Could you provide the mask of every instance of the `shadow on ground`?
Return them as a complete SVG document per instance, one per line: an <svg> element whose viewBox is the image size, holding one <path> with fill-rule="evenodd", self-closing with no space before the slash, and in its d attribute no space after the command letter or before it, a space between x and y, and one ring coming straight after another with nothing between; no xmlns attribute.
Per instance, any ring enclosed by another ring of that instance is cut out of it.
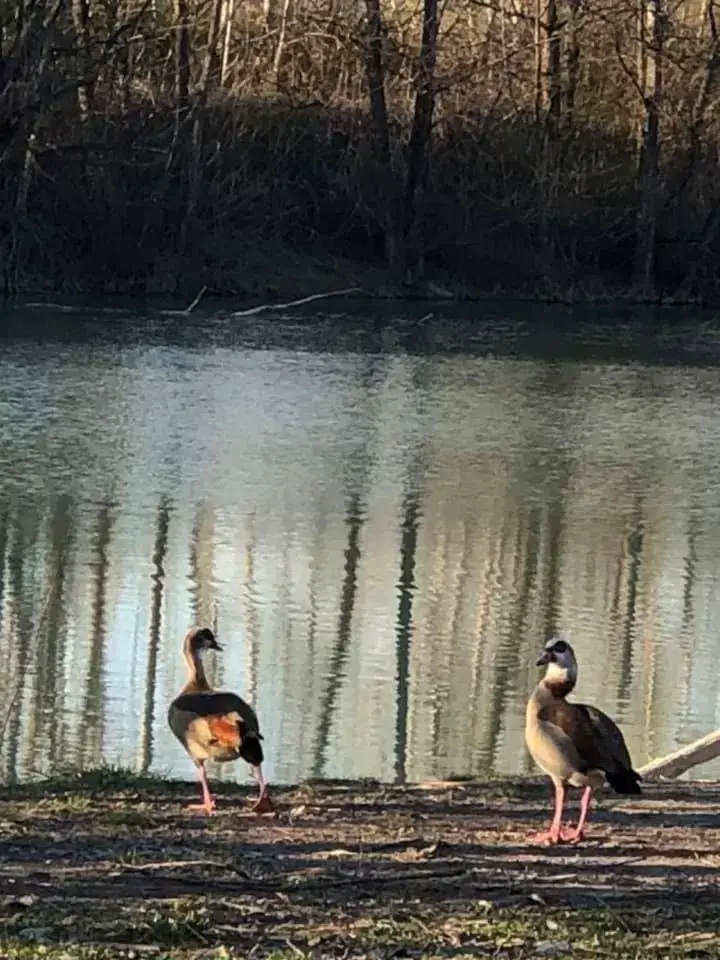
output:
<svg viewBox="0 0 720 960"><path fill-rule="evenodd" d="M0 956L30 956L39 943L49 952L71 943L96 951L160 953L172 946L172 957L222 948L224 956L457 956L463 954L516 957L563 954L600 943L617 958L655 952L659 956L720 956L717 879L720 862L720 787L714 784L646 785L643 797L627 801L602 796L584 845L550 850L529 845L528 834L546 825L550 807L547 786L536 783L476 783L398 788L372 784L322 784L275 790L276 818L251 814L251 792L229 786L219 791L217 816L209 818L183 809L195 796L196 785L140 781L125 784L99 779L64 785L13 787L0 794Z"/></svg>

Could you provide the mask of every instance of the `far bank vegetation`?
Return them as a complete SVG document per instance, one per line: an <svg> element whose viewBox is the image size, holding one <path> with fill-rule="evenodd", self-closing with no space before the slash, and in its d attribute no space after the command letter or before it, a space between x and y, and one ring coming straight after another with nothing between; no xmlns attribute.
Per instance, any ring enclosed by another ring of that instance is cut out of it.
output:
<svg viewBox="0 0 720 960"><path fill-rule="evenodd" d="M288 251L300 256L333 257L386 270L395 287L421 285L430 276L455 289L562 295L620 291L641 297L716 297L720 244L719 108L720 42L716 0L271 0L0 0L0 247L4 286L164 292L207 283L213 292L248 293L247 275Z"/></svg>

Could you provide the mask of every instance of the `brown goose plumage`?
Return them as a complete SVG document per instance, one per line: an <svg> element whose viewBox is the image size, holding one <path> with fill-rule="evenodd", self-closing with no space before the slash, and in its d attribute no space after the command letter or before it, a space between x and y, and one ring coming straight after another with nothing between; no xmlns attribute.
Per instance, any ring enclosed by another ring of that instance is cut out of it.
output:
<svg viewBox="0 0 720 960"><path fill-rule="evenodd" d="M537 835L534 841L549 844L564 842L577 843L582 840L593 790L606 781L615 792L622 794L640 794L639 774L634 770L622 733L612 719L596 707L565 700L577 681L577 664L572 647L564 641L554 638L548 642L536 665L546 665L546 673L533 692L527 705L525 735L527 747L535 762L550 776L555 788L555 811L550 829ZM561 822L567 786L584 787L579 822L574 830L562 829Z"/></svg>
<svg viewBox="0 0 720 960"><path fill-rule="evenodd" d="M263 753L257 716L251 706L234 693L213 691L208 684L201 657L206 650L222 650L210 628L193 628L185 635L183 654L188 670L187 681L178 697L171 703L168 712L168 722L172 731L184 747L195 764L202 790L203 802L196 806L212 814L215 810L215 801L210 793L205 768L206 761L227 762L241 758L250 764L259 786L259 797L255 807L256 812L269 812L273 809L267 785L262 773Z"/></svg>

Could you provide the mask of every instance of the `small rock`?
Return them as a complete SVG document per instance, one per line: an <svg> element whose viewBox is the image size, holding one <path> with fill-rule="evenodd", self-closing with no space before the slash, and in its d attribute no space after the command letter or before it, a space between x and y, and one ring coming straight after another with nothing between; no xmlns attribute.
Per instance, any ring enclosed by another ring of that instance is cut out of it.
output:
<svg viewBox="0 0 720 960"><path fill-rule="evenodd" d="M568 941L541 941L536 944L534 950L534 954L540 956L551 957L566 954L570 952L570 946Z"/></svg>
<svg viewBox="0 0 720 960"><path fill-rule="evenodd" d="M52 928L46 927L30 927L21 930L19 933L20 938L34 942L39 943L47 942L52 934Z"/></svg>

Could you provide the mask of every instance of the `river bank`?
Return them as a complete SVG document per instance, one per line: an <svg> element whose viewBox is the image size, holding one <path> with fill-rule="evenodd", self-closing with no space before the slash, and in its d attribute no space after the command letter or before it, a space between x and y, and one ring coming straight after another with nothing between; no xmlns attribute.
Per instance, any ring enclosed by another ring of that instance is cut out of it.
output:
<svg viewBox="0 0 720 960"><path fill-rule="evenodd" d="M422 300L430 303L448 301L479 303L511 302L547 304L608 304L646 306L658 305L687 307L714 306L714 301L679 293L648 296L601 273L562 283L538 276L526 277L520 268L512 278L497 279L461 277L450 270L430 271L425 279L401 287L391 282L383 263L351 259L322 251L313 254L265 245L259 248L239 249L234 256L207 262L180 257L158 256L153 264L135 276L117 276L78 267L58 273L28 269L13 287L13 299L20 301L39 297L168 299L189 303L201 289L207 299L250 307L261 304L299 299L351 288L357 296L372 300Z"/></svg>
<svg viewBox="0 0 720 960"><path fill-rule="evenodd" d="M543 826L549 813L548 785L538 780L436 783L402 788L370 783L307 784L274 790L277 815L258 817L250 812L252 788L219 785L217 817L208 819L183 808L196 799L196 784L145 780L105 773L68 781L0 788L0 957L49 957L360 957L561 956L630 958L640 956L720 956L720 909L716 881L720 858L720 786L708 783L645 784L644 796L634 801L602 795L584 846L551 850L530 846L527 834Z"/></svg>

